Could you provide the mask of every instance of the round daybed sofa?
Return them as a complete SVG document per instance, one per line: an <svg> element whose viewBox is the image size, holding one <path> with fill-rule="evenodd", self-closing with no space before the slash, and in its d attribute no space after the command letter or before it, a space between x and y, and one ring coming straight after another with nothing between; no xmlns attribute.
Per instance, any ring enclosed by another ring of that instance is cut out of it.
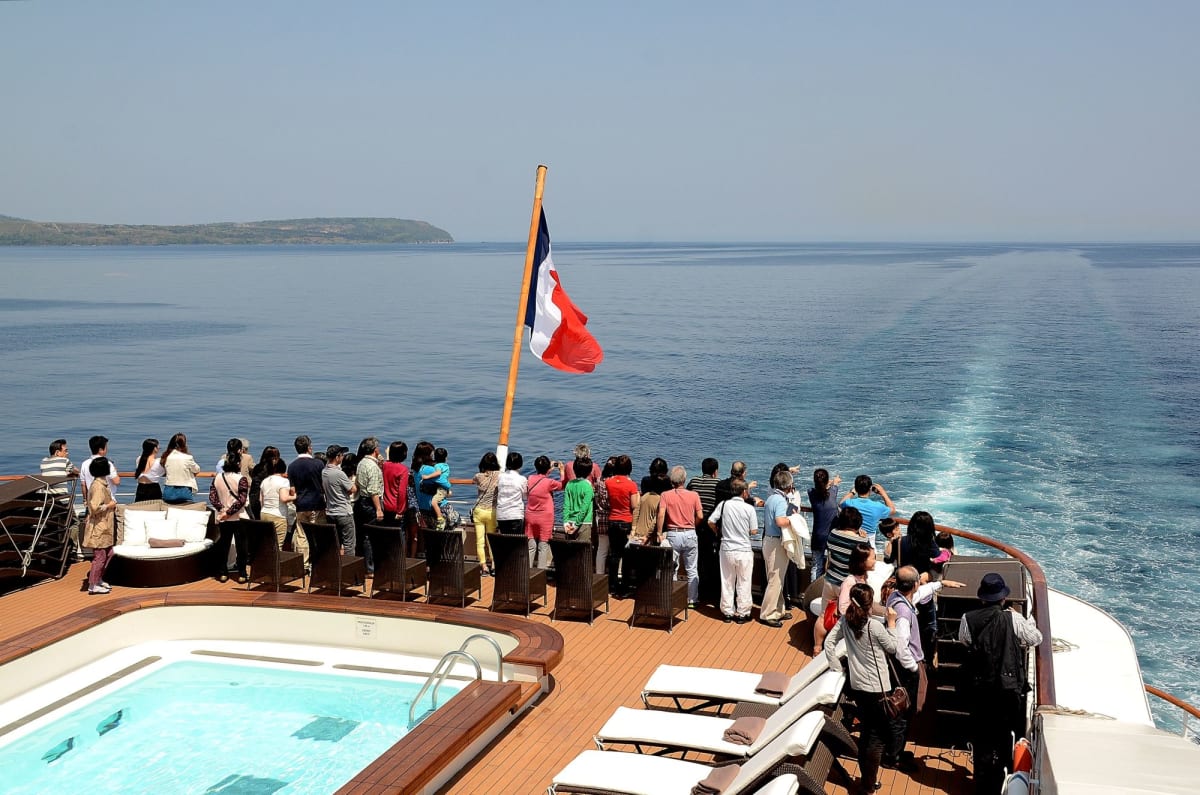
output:
<svg viewBox="0 0 1200 795"><path fill-rule="evenodd" d="M157 499L123 506L124 520L106 574L106 580L112 584L133 587L160 587L196 581L211 575L214 570L212 555L218 533L213 512L203 503L168 505Z"/></svg>

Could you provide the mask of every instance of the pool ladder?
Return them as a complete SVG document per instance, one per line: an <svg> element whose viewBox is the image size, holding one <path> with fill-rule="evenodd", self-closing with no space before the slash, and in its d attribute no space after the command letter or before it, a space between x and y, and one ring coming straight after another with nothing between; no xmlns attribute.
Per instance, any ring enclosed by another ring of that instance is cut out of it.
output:
<svg viewBox="0 0 1200 795"><path fill-rule="evenodd" d="M463 658L473 666L476 680L482 680L482 669L477 659L465 650L473 641L480 640L490 644L496 653L496 670L498 683L503 681L502 659L503 653L497 641L488 635L476 633L466 638L457 650L448 651L439 661L410 705L408 719L409 729L416 725L415 708L432 685L432 705L429 711L422 714L422 718L427 714L437 709L438 704L437 700L440 687L450 672L454 659Z"/></svg>

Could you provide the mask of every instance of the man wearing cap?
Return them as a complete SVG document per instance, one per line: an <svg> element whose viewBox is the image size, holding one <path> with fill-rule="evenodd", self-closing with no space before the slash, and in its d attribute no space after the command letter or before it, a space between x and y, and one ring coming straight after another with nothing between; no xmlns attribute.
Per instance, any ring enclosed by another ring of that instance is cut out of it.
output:
<svg viewBox="0 0 1200 795"><path fill-rule="evenodd" d="M965 614L959 626L958 640L968 648L965 675L970 699L971 733L974 750L974 776L976 793L999 792L1009 757L1013 733L1019 738L1025 735L1025 695L1028 690L1025 649L1041 644L1043 638L1034 621L1021 615L1014 606L1007 609L1005 600L1011 592L1000 574L992 572L983 577L977 593L983 606Z"/></svg>
<svg viewBox="0 0 1200 795"><path fill-rule="evenodd" d="M352 503L352 497L358 489L341 467L344 455L350 448L334 444L328 447L326 453L326 465L322 472L322 483L327 515L330 522L336 526L343 553L347 555L354 555L356 537Z"/></svg>

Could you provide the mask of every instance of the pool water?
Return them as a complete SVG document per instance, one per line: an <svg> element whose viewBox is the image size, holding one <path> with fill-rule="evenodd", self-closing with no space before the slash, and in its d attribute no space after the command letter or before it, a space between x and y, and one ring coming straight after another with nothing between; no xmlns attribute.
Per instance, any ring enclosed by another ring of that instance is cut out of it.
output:
<svg viewBox="0 0 1200 795"><path fill-rule="evenodd" d="M172 662L0 747L1 787L6 794L78 791L105 793L218 793L252 795L334 792L407 733L409 707L422 682L386 679L203 661ZM462 685L448 681L439 691L439 703L445 703ZM427 692L416 715L428 712L431 706Z"/></svg>

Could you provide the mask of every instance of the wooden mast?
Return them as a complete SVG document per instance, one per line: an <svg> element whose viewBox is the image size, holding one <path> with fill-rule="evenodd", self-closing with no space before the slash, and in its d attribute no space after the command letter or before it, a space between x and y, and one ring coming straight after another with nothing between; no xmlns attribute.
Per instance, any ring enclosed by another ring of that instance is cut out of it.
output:
<svg viewBox="0 0 1200 795"><path fill-rule="evenodd" d="M534 264L533 261L541 214L541 207L547 166L540 164L537 168L535 191L519 302L517 310L503 412L496 453L501 467L505 466L508 450L508 441L513 403L515 396L526 311Z"/></svg>

